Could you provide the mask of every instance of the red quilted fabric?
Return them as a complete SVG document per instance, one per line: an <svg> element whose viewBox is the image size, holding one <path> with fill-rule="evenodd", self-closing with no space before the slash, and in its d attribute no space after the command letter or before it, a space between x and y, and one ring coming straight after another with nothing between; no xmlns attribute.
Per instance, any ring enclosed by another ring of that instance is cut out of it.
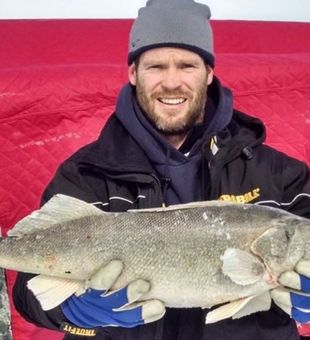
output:
<svg viewBox="0 0 310 340"><path fill-rule="evenodd" d="M81 146L95 139L113 109L120 86L127 81L126 59L128 33L132 20L101 20L20 20L0 21L0 212L0 224L4 233L20 219L38 207L40 195L60 162ZM217 56L215 72L225 84L233 90L236 107L260 118L266 123L268 131L267 143L289 154L310 164L310 24L291 23L226 21L213 21ZM60 333L37 328L23 320L12 307L12 325L15 340L55 340L63 338ZM10 291L16 274L8 271L8 282ZM304 326L300 331L304 335L310 331Z"/></svg>

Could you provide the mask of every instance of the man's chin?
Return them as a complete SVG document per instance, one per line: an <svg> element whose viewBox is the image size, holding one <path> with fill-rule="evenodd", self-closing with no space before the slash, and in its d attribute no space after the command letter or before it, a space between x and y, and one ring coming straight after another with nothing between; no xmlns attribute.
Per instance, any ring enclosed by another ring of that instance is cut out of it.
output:
<svg viewBox="0 0 310 340"><path fill-rule="evenodd" d="M181 136L187 133L190 129L190 127L184 126L165 126L157 125L156 128L162 135L167 136Z"/></svg>

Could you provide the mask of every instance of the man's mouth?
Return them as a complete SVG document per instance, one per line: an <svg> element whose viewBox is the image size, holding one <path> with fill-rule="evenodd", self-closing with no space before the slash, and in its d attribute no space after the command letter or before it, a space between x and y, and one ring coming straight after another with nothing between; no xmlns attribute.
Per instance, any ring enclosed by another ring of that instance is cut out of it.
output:
<svg viewBox="0 0 310 340"><path fill-rule="evenodd" d="M158 98L159 101L164 104L169 105L178 105L183 103L187 100L184 98Z"/></svg>

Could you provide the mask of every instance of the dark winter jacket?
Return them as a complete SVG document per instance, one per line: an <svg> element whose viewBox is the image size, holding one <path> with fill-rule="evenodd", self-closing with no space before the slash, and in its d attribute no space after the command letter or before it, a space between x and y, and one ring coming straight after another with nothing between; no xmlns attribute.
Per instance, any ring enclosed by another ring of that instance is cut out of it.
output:
<svg viewBox="0 0 310 340"><path fill-rule="evenodd" d="M289 157L263 144L265 137L265 129L261 122L240 112L233 111L231 121L224 124L219 130L199 133L197 138L190 137L185 143L190 150L196 145L195 141L199 139L198 149L200 157L198 171L200 190L196 198L206 200L217 199L268 205L282 208L296 214L310 218L310 193L309 172L305 164ZM137 141L124 126L124 122L118 113L110 118L97 141L81 149L61 165L52 181L44 193L42 203L56 193L62 193L82 199L108 211L124 211L134 208L160 207L165 200L163 180L160 172ZM110 327L97 329L97 335L92 339L111 340L247 340L299 340L295 324L284 312L273 306L270 311L257 313L237 320L228 319L208 326L204 325L206 310L196 309L168 309L163 319L153 323L131 329L115 328ZM66 321L59 307L44 313L38 303L26 286L31 274L19 274L14 289L14 302L17 309L27 320L39 326L59 330L61 321ZM222 102L219 98L220 84L217 82L212 99L215 104L215 114ZM64 339L83 339L83 337L67 334ZM134 107L134 102L128 104L128 111ZM209 121L204 127L211 126Z"/></svg>

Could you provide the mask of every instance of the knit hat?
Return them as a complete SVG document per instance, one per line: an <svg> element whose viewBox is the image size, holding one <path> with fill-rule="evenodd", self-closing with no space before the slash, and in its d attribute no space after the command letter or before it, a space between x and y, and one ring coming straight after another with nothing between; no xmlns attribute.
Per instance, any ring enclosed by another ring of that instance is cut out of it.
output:
<svg viewBox="0 0 310 340"><path fill-rule="evenodd" d="M210 8L206 5L198 3L192 0L148 0L145 7L141 8L138 13L138 16L131 29L129 45L128 64L131 65L135 58L147 50L159 47L177 47L187 49L198 54L212 67L214 67L213 40L212 30L209 21L211 15Z"/></svg>

